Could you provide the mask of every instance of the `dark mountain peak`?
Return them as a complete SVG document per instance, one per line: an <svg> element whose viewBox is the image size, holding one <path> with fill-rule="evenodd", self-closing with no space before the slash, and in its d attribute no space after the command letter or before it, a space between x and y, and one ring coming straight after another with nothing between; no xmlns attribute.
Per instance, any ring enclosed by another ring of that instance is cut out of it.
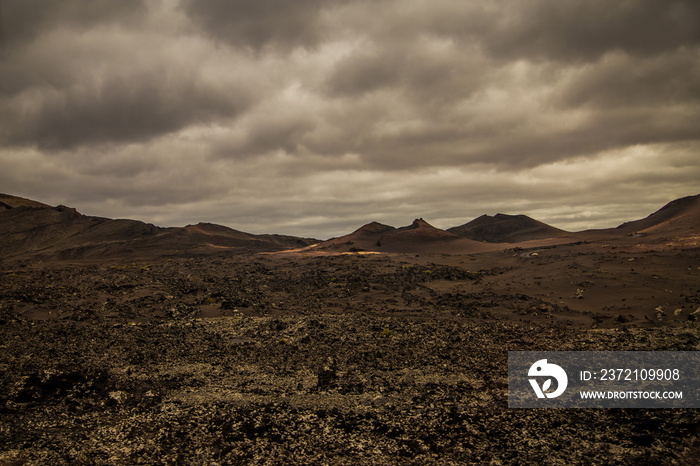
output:
<svg viewBox="0 0 700 466"><path fill-rule="evenodd" d="M420 229L425 229L438 230L431 225L422 218L418 218L413 221L411 225L403 227L398 228L397 231L402 231Z"/></svg>
<svg viewBox="0 0 700 466"><path fill-rule="evenodd" d="M200 222L196 224L191 224L183 227L188 230L199 231L205 232L206 231L211 231L230 230L230 228L220 225L207 222Z"/></svg>
<svg viewBox="0 0 700 466"><path fill-rule="evenodd" d="M500 242L509 243L554 237L567 233L523 214L513 215L498 213L494 216L482 215L463 225L447 229L448 232L477 241L483 241L496 243Z"/></svg>
<svg viewBox="0 0 700 466"><path fill-rule="evenodd" d="M414 241L419 242L424 241L447 240L458 239L458 236L433 226L421 218L416 218L411 225L399 228L394 231L389 233L382 237L381 242L382 245L392 241Z"/></svg>
<svg viewBox="0 0 700 466"><path fill-rule="evenodd" d="M353 234L357 233L380 234L395 230L395 228L391 226L387 225L374 221L372 221L356 230Z"/></svg>
<svg viewBox="0 0 700 466"><path fill-rule="evenodd" d="M518 219L529 220L535 222L537 222L537 221L523 214L510 215L510 214L497 213L494 217L490 217L496 220L501 220L499 221Z"/></svg>
<svg viewBox="0 0 700 466"><path fill-rule="evenodd" d="M641 231L649 228L661 226L662 224L677 223L683 219L687 222L696 224L700 223L700 194L677 199L668 203L658 210L643 219L624 223L618 226L617 229L627 232Z"/></svg>
<svg viewBox="0 0 700 466"><path fill-rule="evenodd" d="M679 208L681 209L692 206L694 204L698 201L700 201L700 194L696 194L698 195L693 195L684 197L672 201L667 204L658 211L659 212L670 209Z"/></svg>
<svg viewBox="0 0 700 466"><path fill-rule="evenodd" d="M222 225L205 222L200 222L195 225L188 225L181 229L185 234L195 237L207 238L207 241L211 241L213 238L226 239L224 238L241 240L250 239L255 239L260 235L255 235L230 228Z"/></svg>
<svg viewBox="0 0 700 466"><path fill-rule="evenodd" d="M60 213L64 214L69 218L75 218L80 217L83 215L76 210L78 209L73 208L63 205L58 205L53 209Z"/></svg>
<svg viewBox="0 0 700 466"><path fill-rule="evenodd" d="M422 218L418 218L413 221L411 226L418 228L422 227L425 228L435 228L427 222Z"/></svg>

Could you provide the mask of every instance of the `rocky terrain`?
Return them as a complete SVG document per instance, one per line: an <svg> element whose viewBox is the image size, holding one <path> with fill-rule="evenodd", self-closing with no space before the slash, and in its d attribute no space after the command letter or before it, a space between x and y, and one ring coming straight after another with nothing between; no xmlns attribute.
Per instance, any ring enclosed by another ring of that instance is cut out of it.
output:
<svg viewBox="0 0 700 466"><path fill-rule="evenodd" d="M333 240L319 246L263 252L228 249L183 249L177 254L112 254L104 257L36 254L5 256L0 264L0 464L565 464L696 464L700 449L700 415L696 410L652 409L508 409L507 404L507 352L513 350L650 350L697 351L700 347L700 262L693 200L644 229L599 232L566 244L519 243L470 254L377 252ZM374 223L355 232L354 240L390 235L385 245L427 240L432 248L446 236L421 221L403 230ZM222 235L218 227L205 224L189 228Z"/></svg>

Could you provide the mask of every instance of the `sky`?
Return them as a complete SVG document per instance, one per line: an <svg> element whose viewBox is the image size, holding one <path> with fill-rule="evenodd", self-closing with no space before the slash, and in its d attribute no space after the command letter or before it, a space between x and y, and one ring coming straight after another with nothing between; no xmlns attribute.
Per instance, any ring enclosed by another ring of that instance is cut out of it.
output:
<svg viewBox="0 0 700 466"><path fill-rule="evenodd" d="M439 228L455 227L483 214L525 214L568 231L610 227L648 215L673 199L700 193L700 8L698 0L343 0L0 0L0 192L75 207L83 214L141 220L167 227L209 221L252 233L277 233L322 238L345 234L372 220L400 227L420 216Z"/></svg>

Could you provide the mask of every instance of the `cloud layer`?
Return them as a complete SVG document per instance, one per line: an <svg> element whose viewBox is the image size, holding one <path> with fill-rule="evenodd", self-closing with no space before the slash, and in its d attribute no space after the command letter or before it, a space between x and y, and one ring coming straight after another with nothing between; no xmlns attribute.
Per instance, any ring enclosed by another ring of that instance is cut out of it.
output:
<svg viewBox="0 0 700 466"><path fill-rule="evenodd" d="M575 0L495 1L419 0L383 1L262 0L257 2L216 0L88 1L0 0L0 165L0 191L76 206L87 214L138 218L168 226L208 220L255 233L274 232L324 237L342 234L371 219L402 226L419 215L442 227L456 226L484 213L525 213L564 229L606 227L647 214L673 198L698 193L700 132L700 5L694 1L621 1Z"/></svg>

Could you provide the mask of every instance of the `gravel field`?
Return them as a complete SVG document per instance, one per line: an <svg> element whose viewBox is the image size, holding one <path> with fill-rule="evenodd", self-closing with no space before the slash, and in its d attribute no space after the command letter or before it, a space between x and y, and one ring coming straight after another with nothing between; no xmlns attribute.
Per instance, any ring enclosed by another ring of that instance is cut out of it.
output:
<svg viewBox="0 0 700 466"><path fill-rule="evenodd" d="M17 264L3 269L0 282L0 464L476 464L694 464L700 449L700 415L697 410L569 409L508 409L507 404L507 350L699 350L699 325L692 314L698 294L684 292L678 319L655 319L652 302L649 320L643 312L619 322L620 309L609 309L605 317L589 311L574 291L561 302L525 279L537 268L540 278L560 274L563 256L524 258L519 252L469 256L426 255L360 256L243 255L111 264ZM586 255L580 255L575 272L582 281L586 272ZM662 253L638 260L665 267ZM625 293L623 285L609 294ZM609 256L600 262L617 264Z"/></svg>

